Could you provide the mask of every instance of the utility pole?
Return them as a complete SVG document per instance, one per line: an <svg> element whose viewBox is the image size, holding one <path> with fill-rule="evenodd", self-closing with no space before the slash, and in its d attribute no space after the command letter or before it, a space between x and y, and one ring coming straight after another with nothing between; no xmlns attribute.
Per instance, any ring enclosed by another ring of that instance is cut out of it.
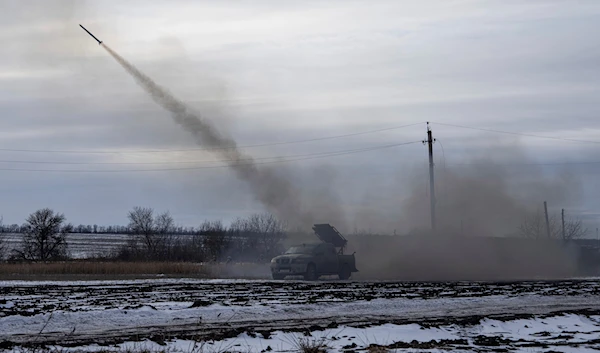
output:
<svg viewBox="0 0 600 353"><path fill-rule="evenodd" d="M548 213L547 207L547 203L548 202L544 201L544 205L545 219L546 224L547 236L549 238L551 237Z"/></svg>
<svg viewBox="0 0 600 353"><path fill-rule="evenodd" d="M435 215L435 201L434 178L434 171L433 148L433 144L436 140L432 138L432 132L429 125L429 122L427 122L427 141L423 141L423 143L428 143L429 163L430 189L430 202L431 222L431 226L433 232L436 228Z"/></svg>
<svg viewBox="0 0 600 353"><path fill-rule="evenodd" d="M562 237L564 241L565 239L565 221L564 214L564 210L563 208L561 212L562 226Z"/></svg>

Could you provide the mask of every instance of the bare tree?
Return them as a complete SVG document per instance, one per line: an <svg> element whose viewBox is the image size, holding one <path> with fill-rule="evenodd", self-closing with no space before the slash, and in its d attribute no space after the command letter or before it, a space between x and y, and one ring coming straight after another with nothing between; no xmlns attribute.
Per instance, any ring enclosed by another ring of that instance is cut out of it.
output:
<svg viewBox="0 0 600 353"><path fill-rule="evenodd" d="M202 248L210 260L215 261L222 257L222 254L227 250L229 243L226 230L221 221L204 221L198 229L198 235L202 237Z"/></svg>
<svg viewBox="0 0 600 353"><path fill-rule="evenodd" d="M159 246L162 246L162 251L158 249L160 254L161 251L168 259L171 255L171 251L173 248L175 239L175 235L174 235L176 227L174 221L172 217L168 212L166 212L156 215L154 220L155 226L155 233L162 239L158 243Z"/></svg>
<svg viewBox="0 0 600 353"><path fill-rule="evenodd" d="M239 218L232 223L230 227L230 231L241 236L246 238L246 251L254 253L255 259L264 260L278 252L281 240L285 237L286 229L286 224L280 221L273 215L269 213L251 214L248 218Z"/></svg>
<svg viewBox="0 0 600 353"><path fill-rule="evenodd" d="M562 226L561 222L557 216L551 215L549 219L550 238L568 240L579 238L583 236L587 233L587 229L584 228L581 220L577 219L565 219L565 233L563 238L562 230ZM518 228L520 234L525 237L535 239L544 239L548 238L547 229L545 219L541 211L538 210L535 214L527 215Z"/></svg>
<svg viewBox="0 0 600 353"><path fill-rule="evenodd" d="M588 229L584 227L582 221L579 219L565 219L565 225L564 240L570 240L577 239L583 237L588 234Z"/></svg>
<svg viewBox="0 0 600 353"><path fill-rule="evenodd" d="M544 216L540 210L537 210L535 214L526 215L523 221L519 226L518 229L521 235L528 238L536 239L540 239L547 238L547 229ZM558 230L555 217L550 217L549 220L550 230L550 234L551 238L555 238L560 234L556 233Z"/></svg>
<svg viewBox="0 0 600 353"><path fill-rule="evenodd" d="M275 254L273 252L278 252L281 240L284 238L286 230L286 224L279 220L273 215L269 213L263 213L261 214L254 214L249 217L249 221L252 231L258 234L262 246L263 254L261 255L269 257Z"/></svg>
<svg viewBox="0 0 600 353"><path fill-rule="evenodd" d="M27 219L24 228L23 240L21 249L14 250L14 254L18 258L29 260L40 260L44 261L48 260L63 259L67 257L67 248L66 235L73 230L72 224L65 224L66 219L63 214L56 213L48 208L44 208L32 213Z"/></svg>
<svg viewBox="0 0 600 353"><path fill-rule="evenodd" d="M248 219L239 217L230 224L229 231L230 236L235 243L235 247L240 256L246 259L250 259L255 260L259 251L259 240L255 233L252 232L252 228Z"/></svg>
<svg viewBox="0 0 600 353"><path fill-rule="evenodd" d="M132 235L128 244L136 250L139 245L144 254L147 258L154 259L159 259L164 257L168 252L173 240L173 233L175 228L173 219L168 212L154 215L154 210L150 208L135 207L128 215L129 221L129 228Z"/></svg>

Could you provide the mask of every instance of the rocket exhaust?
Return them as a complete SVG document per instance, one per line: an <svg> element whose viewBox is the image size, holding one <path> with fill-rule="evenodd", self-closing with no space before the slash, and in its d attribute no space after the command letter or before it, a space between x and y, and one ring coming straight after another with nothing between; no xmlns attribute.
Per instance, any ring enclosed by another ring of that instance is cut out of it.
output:
<svg viewBox="0 0 600 353"><path fill-rule="evenodd" d="M211 122L205 119L198 114L164 88L160 86L113 50L96 38L88 31L80 25L87 32L114 58L147 94L161 107L170 113L174 122L193 135L196 141L200 145L216 149L215 153L230 161L229 166L239 178L249 184L255 198L277 217L298 226L312 224L313 216L307 208L303 207L299 192L288 179L267 168L259 168L253 158L240 150L234 140L227 136L221 134Z"/></svg>

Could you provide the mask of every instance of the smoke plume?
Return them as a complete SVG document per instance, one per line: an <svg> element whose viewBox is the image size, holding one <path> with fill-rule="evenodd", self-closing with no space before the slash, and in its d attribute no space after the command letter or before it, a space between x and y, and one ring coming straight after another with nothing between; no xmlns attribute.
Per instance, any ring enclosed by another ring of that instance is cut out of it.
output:
<svg viewBox="0 0 600 353"><path fill-rule="evenodd" d="M301 226L309 224L313 221L312 215L302 207L298 190L285 178L278 175L272 170L258 167L253 158L239 150L234 140L221 134L211 123L205 120L199 115L165 89L157 84L150 78L106 45L101 44L107 51L135 80L150 96L156 103L172 114L173 120L194 136L198 144L210 148L212 152L222 157L235 172L239 178L248 183L256 198L271 212L280 218L289 222L294 226Z"/></svg>
<svg viewBox="0 0 600 353"><path fill-rule="evenodd" d="M551 214L555 209L566 208L580 201L581 182L573 172L565 169L544 172L534 165L526 165L531 161L524 156L512 158L512 163L522 163L513 166L493 159L488 156L484 158L474 158L469 164L454 168L439 168L436 195L436 220L437 228L447 234L458 234L468 236L506 236L517 235L519 226L524 219L533 215L540 211L544 201L548 202ZM413 228L428 229L430 224L429 197L421 192L424 175L413 182L413 192L405 202L403 209L404 218ZM518 149L504 147L506 151L518 155ZM503 147L495 147L501 151Z"/></svg>
<svg viewBox="0 0 600 353"><path fill-rule="evenodd" d="M360 272L353 275L354 279L441 281L470 280L518 280L567 278L581 274L578 249L572 243L557 241L562 237L547 239L544 221L539 222L542 232L523 232L520 228L528 218L535 226L536 215L543 214L543 202L547 200L550 217L560 216L560 209L579 204L581 193L581 183L576 172L567 167L547 169L535 165L518 146L495 145L482 155L469 158L463 164L446 166L442 162L436 165L436 232L430 231L430 209L428 167L419 168L411 179L399 181L395 186L398 190L402 187L408 188L406 199L393 198L387 203L378 202L378 206L356 215L357 224L366 229L364 233L346 235L349 242L348 251L357 251L356 263ZM385 186L380 189L367 191L373 194L389 194L390 186ZM398 229L401 236L390 236L392 229Z"/></svg>

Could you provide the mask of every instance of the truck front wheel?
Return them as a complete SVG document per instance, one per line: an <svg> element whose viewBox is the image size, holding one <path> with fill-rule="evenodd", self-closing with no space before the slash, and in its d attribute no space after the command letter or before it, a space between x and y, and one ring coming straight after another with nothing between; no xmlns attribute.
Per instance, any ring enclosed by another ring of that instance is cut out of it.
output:
<svg viewBox="0 0 600 353"><path fill-rule="evenodd" d="M308 264L306 272L303 279L311 281L318 279L317 278L316 266L312 263L309 263L311 264Z"/></svg>
<svg viewBox="0 0 600 353"><path fill-rule="evenodd" d="M340 280L345 280L349 279L351 275L351 271L348 265L346 264L344 264L340 270L338 274Z"/></svg>

